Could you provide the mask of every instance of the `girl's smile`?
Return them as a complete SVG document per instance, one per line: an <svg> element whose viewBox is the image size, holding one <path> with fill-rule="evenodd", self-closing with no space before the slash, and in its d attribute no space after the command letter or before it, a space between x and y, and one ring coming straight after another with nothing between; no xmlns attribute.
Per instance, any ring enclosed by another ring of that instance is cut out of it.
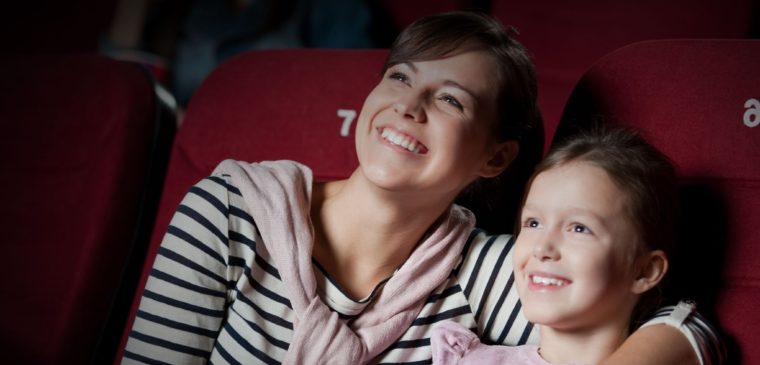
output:
<svg viewBox="0 0 760 365"><path fill-rule="evenodd" d="M535 271L528 274L528 289L537 292L544 292L558 290L563 288L572 283L570 279L560 276L544 272Z"/></svg>

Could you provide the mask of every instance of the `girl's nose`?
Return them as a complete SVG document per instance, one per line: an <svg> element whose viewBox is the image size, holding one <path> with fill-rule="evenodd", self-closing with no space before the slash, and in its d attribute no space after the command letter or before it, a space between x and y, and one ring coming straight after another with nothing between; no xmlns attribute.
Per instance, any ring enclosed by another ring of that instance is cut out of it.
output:
<svg viewBox="0 0 760 365"><path fill-rule="evenodd" d="M557 248L556 243L556 236L549 231L539 237L537 242L534 243L533 248L533 256L537 259L541 261L555 261L560 258L560 254Z"/></svg>

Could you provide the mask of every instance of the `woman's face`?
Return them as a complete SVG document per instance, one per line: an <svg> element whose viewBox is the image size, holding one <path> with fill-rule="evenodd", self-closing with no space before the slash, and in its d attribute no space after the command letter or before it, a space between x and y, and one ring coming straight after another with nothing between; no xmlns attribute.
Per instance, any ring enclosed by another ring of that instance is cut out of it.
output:
<svg viewBox="0 0 760 365"><path fill-rule="evenodd" d="M627 212L627 197L609 177L604 170L589 162L575 161L554 167L539 174L533 181L521 215L521 230L516 241L513 259L516 282L525 313L530 321L556 328L579 328L600 323L626 323L637 297L630 291L634 282L631 258L638 241L635 227Z"/></svg>
<svg viewBox="0 0 760 365"><path fill-rule="evenodd" d="M356 147L362 173L372 182L383 189L398 191L413 191L422 195L428 194L453 198L467 185L478 177L489 175L488 165L497 144L491 133L497 119L497 85L494 58L482 51L466 51L449 57L428 61L402 63L388 68L383 78L366 99L356 128Z"/></svg>

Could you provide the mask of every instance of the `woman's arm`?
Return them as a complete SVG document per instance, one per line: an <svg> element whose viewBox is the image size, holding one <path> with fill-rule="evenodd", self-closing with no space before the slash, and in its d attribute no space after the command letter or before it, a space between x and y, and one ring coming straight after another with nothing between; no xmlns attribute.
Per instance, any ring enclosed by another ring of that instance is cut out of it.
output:
<svg viewBox="0 0 760 365"><path fill-rule="evenodd" d="M657 324L638 329L609 357L599 365L661 365L665 364L682 365L699 365L699 360L691 344L681 331L671 326L663 324Z"/></svg>
<svg viewBox="0 0 760 365"><path fill-rule="evenodd" d="M693 302L681 301L675 306L666 306L657 311L652 318L630 336L617 351L604 361L601 365L623 364L638 365L658 364L721 365L726 359L725 349L716 331L696 310L696 306Z"/></svg>
<svg viewBox="0 0 760 365"><path fill-rule="evenodd" d="M127 345L122 363L143 362L188 363L203 363L209 358L226 311L228 284L232 280L228 264L229 258L228 227L229 221L228 188L223 178L214 177L203 180L190 189L178 208L163 239L148 279Z"/></svg>
<svg viewBox="0 0 760 365"><path fill-rule="evenodd" d="M457 273L461 288L468 301L477 324L477 332L483 343L509 345L538 344L538 331L523 315L514 279L512 260L512 249L514 245L514 237L510 235L489 235L480 231L465 248L463 261Z"/></svg>

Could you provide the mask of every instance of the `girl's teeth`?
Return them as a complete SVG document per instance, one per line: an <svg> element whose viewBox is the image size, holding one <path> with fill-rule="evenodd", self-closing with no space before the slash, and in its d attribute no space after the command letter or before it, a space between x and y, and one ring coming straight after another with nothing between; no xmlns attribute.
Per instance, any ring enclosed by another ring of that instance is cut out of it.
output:
<svg viewBox="0 0 760 365"><path fill-rule="evenodd" d="M566 284L566 281L564 280L553 278L546 278L537 276L533 276L532 278L532 282L536 284L562 286Z"/></svg>

